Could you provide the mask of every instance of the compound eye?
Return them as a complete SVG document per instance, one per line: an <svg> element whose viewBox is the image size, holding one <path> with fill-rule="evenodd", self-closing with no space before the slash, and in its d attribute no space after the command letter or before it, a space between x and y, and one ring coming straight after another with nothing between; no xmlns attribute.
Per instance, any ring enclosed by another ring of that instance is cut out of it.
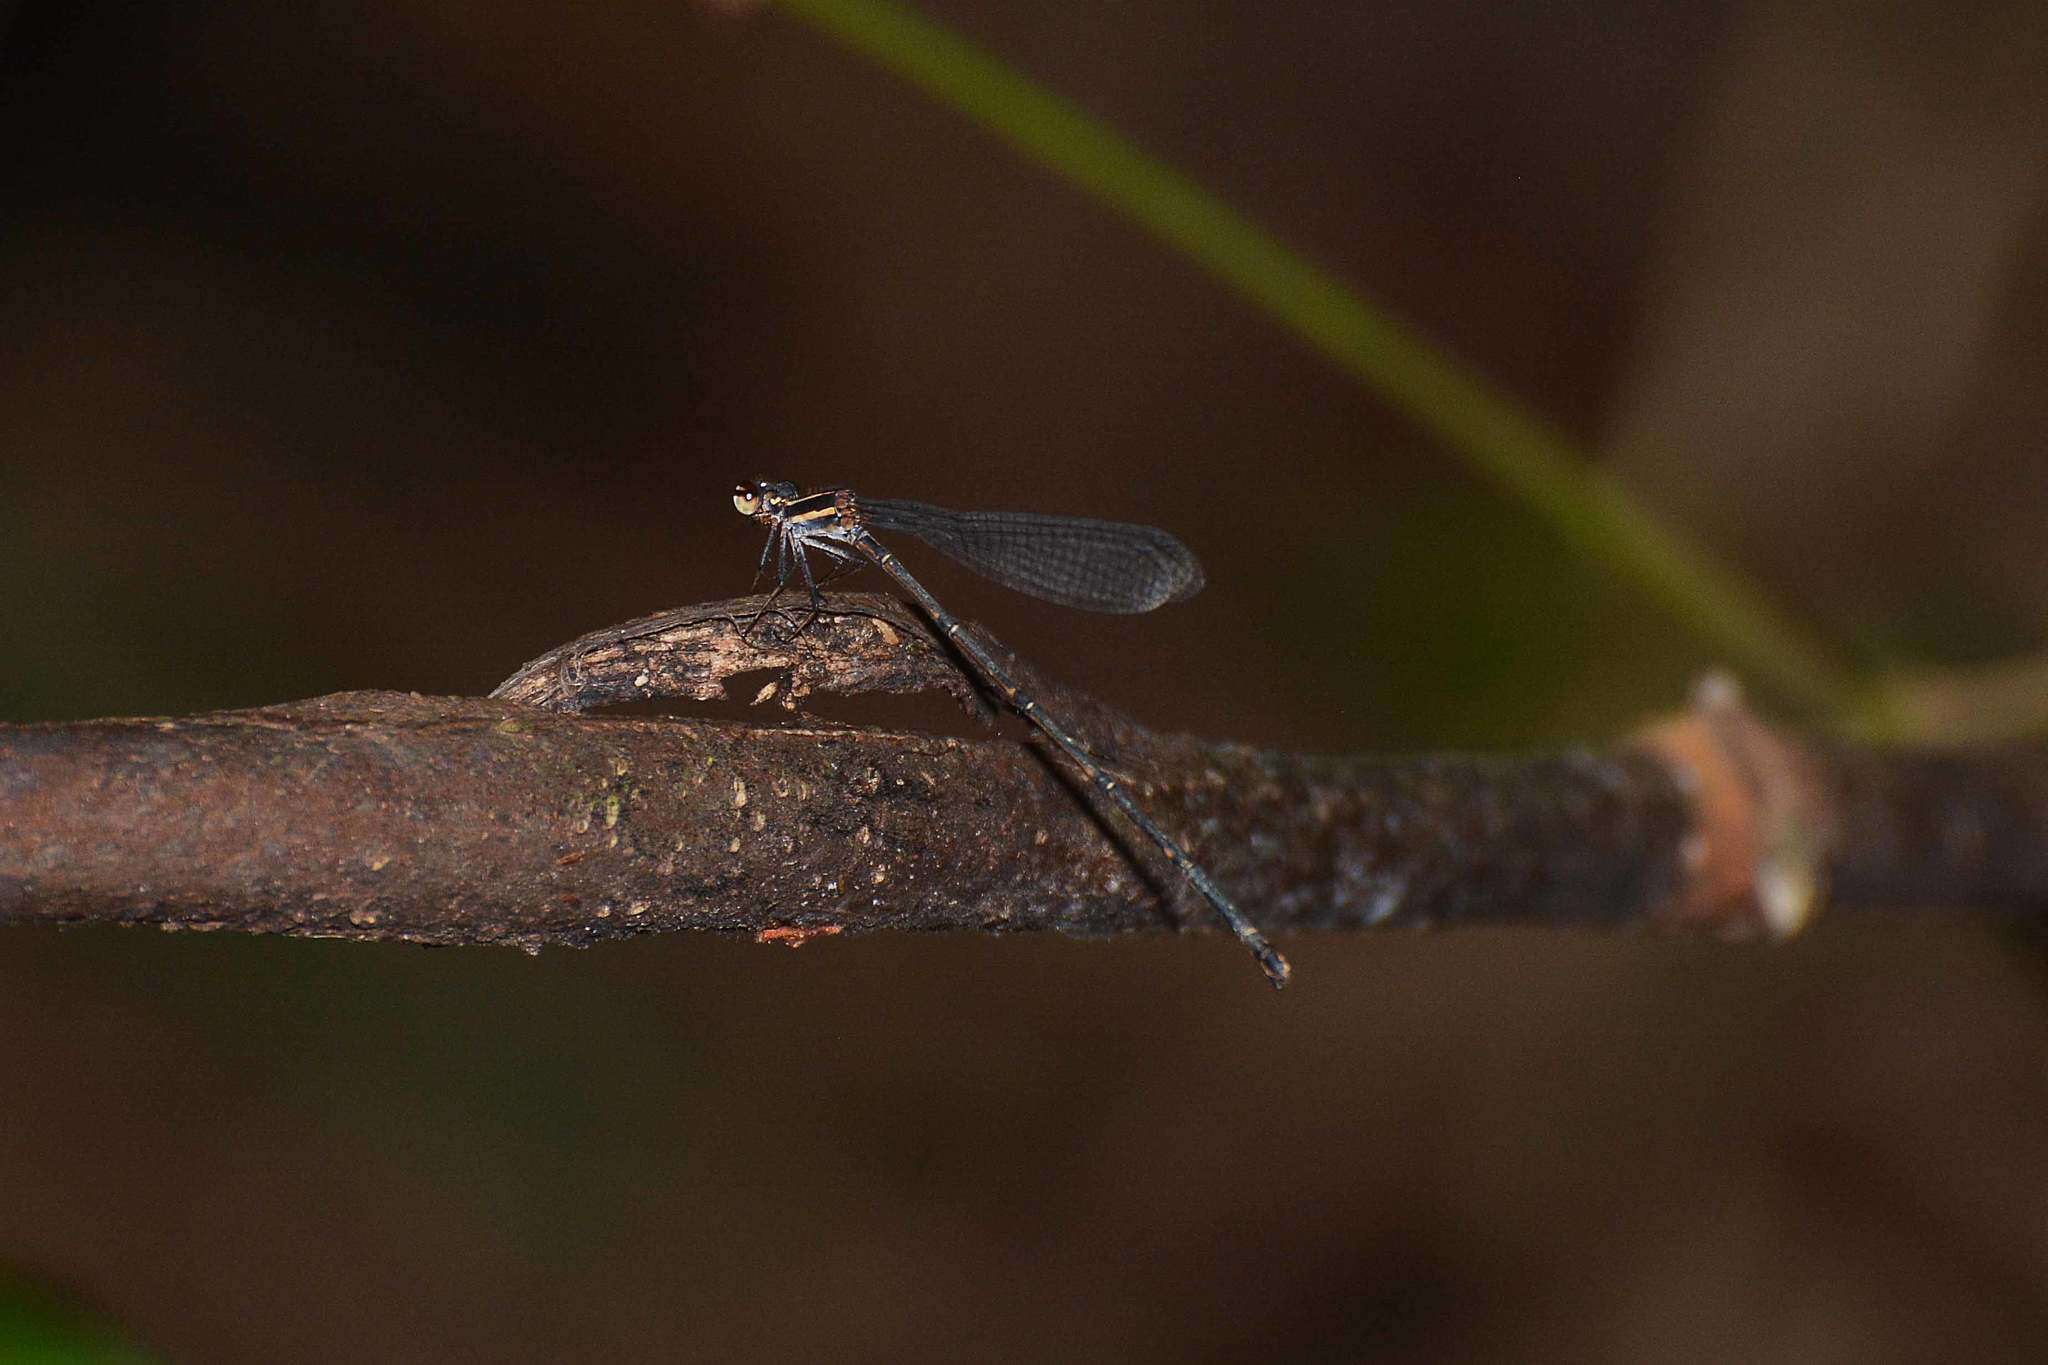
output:
<svg viewBox="0 0 2048 1365"><path fill-rule="evenodd" d="M762 497L758 485L743 483L736 486L733 495L733 504L741 514L751 516L759 512L762 505Z"/></svg>

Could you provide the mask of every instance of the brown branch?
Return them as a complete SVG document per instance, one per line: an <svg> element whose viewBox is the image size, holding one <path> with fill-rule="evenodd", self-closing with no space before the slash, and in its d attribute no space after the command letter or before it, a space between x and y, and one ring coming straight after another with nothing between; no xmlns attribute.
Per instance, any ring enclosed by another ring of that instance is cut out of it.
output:
<svg viewBox="0 0 2048 1365"><path fill-rule="evenodd" d="M535 947L686 928L741 931L784 941L878 929L1060 930L1088 935L1211 925L1206 909L1029 739L948 737L834 725L577 714L591 705L636 699L719 697L734 676L775 669L764 695L793 705L814 691L937 688L978 706L939 642L898 602L842 596L805 632L798 618L754 620L758 600L712 604L597 633L532 662L485 700L366 692L200 717L0 727L0 923L152 922L190 928ZM1659 922L1741 933L1791 931L1812 918L1825 888L1835 909L1937 904L2040 916L2048 907L2048 748L1884 752L1817 743L1764 726L1724 686L1707 690L1692 714L1612 751L1520 757L1316 758L1148 733L1106 707L1030 680L1271 932L1412 924Z"/></svg>

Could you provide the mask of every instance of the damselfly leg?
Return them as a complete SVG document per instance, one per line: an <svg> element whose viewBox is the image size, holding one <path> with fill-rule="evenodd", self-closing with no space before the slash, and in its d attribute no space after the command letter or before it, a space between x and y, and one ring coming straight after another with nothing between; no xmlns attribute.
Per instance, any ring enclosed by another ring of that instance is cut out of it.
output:
<svg viewBox="0 0 2048 1365"><path fill-rule="evenodd" d="M772 550L775 554L777 571L775 586L762 606L740 630L740 639L752 643L754 633L765 618L772 614L781 616L787 624L787 614L776 610L776 604L787 585L790 571L790 559L793 553L801 560L803 552L788 529L782 525L771 528L762 552L754 583L757 587ZM791 639L797 633L792 630ZM815 620L815 609L811 619Z"/></svg>
<svg viewBox="0 0 2048 1365"><path fill-rule="evenodd" d="M762 553L755 583L765 571L771 550L776 553L778 578L769 598L740 631L741 638L750 642L761 620L771 614L779 616L787 626L793 620L789 613L777 610L775 604L788 586L793 564L803 577L807 591L807 614L787 631L786 639L793 640L807 632L821 614L823 605L822 587L862 567L866 560L849 548L829 542L806 542L785 525L772 528ZM829 566L821 575L812 568L808 552L813 549L825 553Z"/></svg>

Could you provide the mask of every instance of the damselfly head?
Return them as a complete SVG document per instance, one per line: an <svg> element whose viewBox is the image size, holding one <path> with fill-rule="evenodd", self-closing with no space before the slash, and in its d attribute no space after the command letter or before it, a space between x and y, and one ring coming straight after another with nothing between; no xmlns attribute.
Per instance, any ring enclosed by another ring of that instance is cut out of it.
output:
<svg viewBox="0 0 2048 1365"><path fill-rule="evenodd" d="M736 485L733 495L734 507L743 515L758 518L771 518L797 496L796 486L788 482L763 481L745 482Z"/></svg>

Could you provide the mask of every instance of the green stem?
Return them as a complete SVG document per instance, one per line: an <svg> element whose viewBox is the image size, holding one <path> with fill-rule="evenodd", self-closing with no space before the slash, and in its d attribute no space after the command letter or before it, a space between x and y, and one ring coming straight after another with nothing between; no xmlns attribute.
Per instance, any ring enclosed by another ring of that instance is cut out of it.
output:
<svg viewBox="0 0 2048 1365"><path fill-rule="evenodd" d="M783 6L983 125L1024 153L1087 189L1252 301L1521 500L1572 544L1644 589L1750 673L1794 700L1840 717L1863 710L1865 690L1857 677L1742 575L1720 564L1638 503L1556 429L1471 376L1434 347L1161 161L951 32L890 0L782 0Z"/></svg>

